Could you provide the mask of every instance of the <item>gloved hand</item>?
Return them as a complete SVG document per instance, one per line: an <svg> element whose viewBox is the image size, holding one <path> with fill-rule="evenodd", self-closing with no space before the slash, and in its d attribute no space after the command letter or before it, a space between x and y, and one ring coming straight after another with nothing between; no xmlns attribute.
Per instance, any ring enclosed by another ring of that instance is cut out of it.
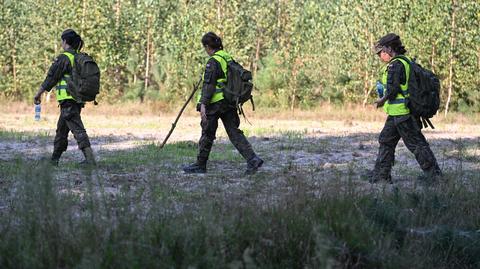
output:
<svg viewBox="0 0 480 269"><path fill-rule="evenodd" d="M379 97L379 98L383 98L384 94L384 88L383 84L379 81L377 81L376 84L376 90Z"/></svg>

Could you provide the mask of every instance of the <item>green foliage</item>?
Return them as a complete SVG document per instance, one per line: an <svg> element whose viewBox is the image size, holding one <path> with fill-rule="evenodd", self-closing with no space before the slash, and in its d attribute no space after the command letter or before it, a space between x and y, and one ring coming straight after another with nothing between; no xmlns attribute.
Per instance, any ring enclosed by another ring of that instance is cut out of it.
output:
<svg viewBox="0 0 480 269"><path fill-rule="evenodd" d="M56 0L55 4L32 0L20 1L3 0L0 10L0 95L12 99L26 99L31 97L41 81L53 57L60 52L59 34L66 28L74 28L82 35L86 45L84 49L98 60L102 71L102 93L99 98L113 102L120 100L161 100L166 102L182 100L188 93L192 82L200 75L207 57L200 43L201 36L208 31L214 31L223 37L225 47L237 60L253 71L259 92L254 92L262 106L314 107L320 102L343 103L362 103L375 97L369 91L376 80L380 62L371 50L375 40L390 31L400 34L410 55L417 58L420 63L436 72L442 80L442 100L445 105L451 84L452 98L450 107L462 111L479 111L480 96L477 90L480 84L479 76L474 72L480 68L480 1L468 1L429 0L400 2L392 0L342 1L289 0L269 1L244 0L176 1L84 0L80 1Z"/></svg>

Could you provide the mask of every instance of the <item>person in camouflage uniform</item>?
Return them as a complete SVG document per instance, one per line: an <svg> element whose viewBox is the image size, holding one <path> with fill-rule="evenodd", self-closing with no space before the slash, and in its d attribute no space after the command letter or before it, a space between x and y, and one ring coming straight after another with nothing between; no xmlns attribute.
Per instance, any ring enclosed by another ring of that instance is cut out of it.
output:
<svg viewBox="0 0 480 269"><path fill-rule="evenodd" d="M78 147L84 155L85 159L81 164L95 165L96 163L90 143L89 139L80 116L81 111L85 103L78 103L70 94L67 87L69 78L71 74L74 61L74 55L83 47L83 42L80 36L72 29L66 29L61 36L64 52L57 57L51 66L44 81L40 87L34 98L35 104L41 104L41 96L43 92L51 90L56 84L56 96L60 109L60 115L57 124L56 135L54 141L54 148L51 159L52 164L57 165L62 154L67 149L68 143L68 134L71 130L77 142Z"/></svg>
<svg viewBox="0 0 480 269"><path fill-rule="evenodd" d="M421 131L422 125L419 118L414 117L407 106L408 94L409 65L407 61L396 56L404 55L406 51L398 35L391 33L381 38L375 45L375 51L382 61L388 64L382 69L382 76L379 85L384 90L384 94L376 101L377 107L382 107L388 115L386 122L379 136L379 142L380 146L374 169L370 173L369 178L371 182L375 182L385 180L392 183L391 174L391 170L394 163L394 159L395 149L401 137L407 148L414 154L416 159L424 173L423 178L433 179L442 174L437 161L429 145Z"/></svg>
<svg viewBox="0 0 480 269"><path fill-rule="evenodd" d="M242 131L239 129L240 119L235 106L226 102L223 96L223 89L227 82L227 61L233 60L231 56L223 50L222 39L210 31L202 37L202 43L207 53L210 57L206 65L204 76L204 81L202 89L197 101L197 110L200 112L202 133L199 142L197 161L193 164L183 167L184 172L189 173L206 173L206 165L213 143L218 125L218 120L221 119L231 142L247 162L247 169L245 174L254 174L262 165L264 161L257 156Z"/></svg>

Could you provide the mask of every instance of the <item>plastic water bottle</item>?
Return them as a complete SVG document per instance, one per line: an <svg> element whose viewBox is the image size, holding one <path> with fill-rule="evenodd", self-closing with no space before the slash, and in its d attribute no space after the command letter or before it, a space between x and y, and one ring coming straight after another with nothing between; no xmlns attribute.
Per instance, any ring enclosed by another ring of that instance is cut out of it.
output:
<svg viewBox="0 0 480 269"><path fill-rule="evenodd" d="M35 121L39 121L40 119L41 105L39 104L35 104Z"/></svg>
<svg viewBox="0 0 480 269"><path fill-rule="evenodd" d="M377 81L376 84L376 90L379 97L380 98L382 98L384 95L384 88L383 84L379 81Z"/></svg>

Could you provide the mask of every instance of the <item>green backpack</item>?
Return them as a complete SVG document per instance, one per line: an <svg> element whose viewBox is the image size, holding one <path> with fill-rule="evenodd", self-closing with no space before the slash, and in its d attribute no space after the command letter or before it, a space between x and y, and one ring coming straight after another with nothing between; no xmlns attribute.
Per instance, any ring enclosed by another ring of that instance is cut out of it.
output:
<svg viewBox="0 0 480 269"><path fill-rule="evenodd" d="M245 114L243 112L242 105L249 100L251 101L253 109L254 110L254 105L252 93L253 88L252 77L252 73L234 60L228 61L222 57L227 63L227 80L225 88L223 92L224 98L227 102L231 104L236 106L241 114Z"/></svg>
<svg viewBox="0 0 480 269"><path fill-rule="evenodd" d="M83 102L94 101L95 104L97 104L96 97L99 92L100 86L100 72L99 68L97 64L92 57L85 53L78 53L74 55L74 64L72 68L72 74L71 78L68 83L68 90L75 100L79 102Z"/></svg>
<svg viewBox="0 0 480 269"><path fill-rule="evenodd" d="M408 87L409 96L407 100L407 105L410 110L412 115L419 117L422 121L425 128L429 126L433 129L434 127L430 120L438 111L440 104L440 94L441 84L437 76L431 71L424 68L413 60L403 56L397 56L400 58L408 62L410 66L410 77Z"/></svg>

